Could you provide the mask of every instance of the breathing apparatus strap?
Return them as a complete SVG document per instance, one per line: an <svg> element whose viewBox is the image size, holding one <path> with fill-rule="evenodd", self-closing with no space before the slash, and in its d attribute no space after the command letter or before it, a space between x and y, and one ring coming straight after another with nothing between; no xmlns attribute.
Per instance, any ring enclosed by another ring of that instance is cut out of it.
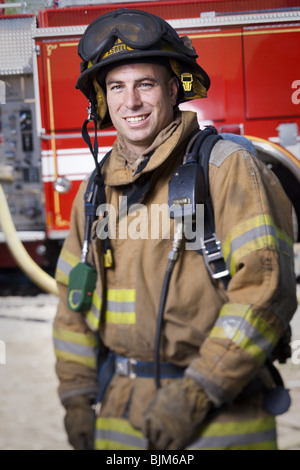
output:
<svg viewBox="0 0 300 470"><path fill-rule="evenodd" d="M82 128L82 136L85 142L88 146L93 157L96 167L91 176L88 185L85 195L85 234L82 255L82 262L85 262L90 238L92 224L96 218L96 213L98 205L106 202L105 186L101 172L102 167L104 163L109 156L111 151L107 153L100 163L98 161L98 147L97 124L98 120L100 119L97 113L95 106L91 100L88 110L88 117L84 122ZM109 268L112 264L112 259L110 243L108 238L103 240L104 252L105 266ZM87 127L89 122L93 121L94 131L94 142L93 145Z"/></svg>
<svg viewBox="0 0 300 470"><path fill-rule="evenodd" d="M178 256L178 252L182 241L182 218L185 213L184 205L192 206L189 214L194 218L197 204L204 203L205 207L204 212L204 234L201 245L202 246L198 253L202 254L207 268L210 274L213 279L221 279L226 289L230 279L229 271L227 269L223 256L221 244L215 233L214 214L213 207L209 191L209 160L212 149L218 140L222 139L213 126L208 126L200 132L192 133L182 164L177 168L172 177L169 184L169 205L173 208L174 203L177 208L173 211L175 222L175 235L170 253L161 294L157 319L154 356L154 366L156 387L160 389L160 366L159 353L164 311L171 275ZM204 186L204 190L198 186Z"/></svg>
<svg viewBox="0 0 300 470"><path fill-rule="evenodd" d="M203 169L205 185L205 194L204 229L204 235L201 250L197 251L202 254L207 268L210 274L213 279L221 279L221 280L226 290L231 277L228 269L227 269L223 255L221 243L217 237L215 231L214 211L209 189L209 161L212 149L217 142L222 139L213 126L209 126L201 132L205 134L199 138L200 143L196 141L195 145L198 158L198 163Z"/></svg>
<svg viewBox="0 0 300 470"><path fill-rule="evenodd" d="M91 109L92 105L88 108L89 112L88 118L84 121L82 128L82 136L85 142L88 146L93 157L95 164L97 172L97 176L101 178L101 173L99 164L98 159L98 148L97 127L97 120L95 116L91 113ZM94 144L93 146L88 132L88 131L87 127L89 122L93 121L94 129Z"/></svg>
<svg viewBox="0 0 300 470"><path fill-rule="evenodd" d="M89 114L82 127L82 135L92 154L95 162L96 168L90 176L86 191L84 196L85 208L85 222L84 239L81 254L81 261L70 271L67 299L68 305L71 310L76 312L88 310L91 306L93 293L96 285L97 275L95 268L87 262L87 257L91 235L92 224L96 220L97 210L100 201L105 203L106 199L105 192L105 185L101 173L101 168L105 161L109 156L111 152L107 153L100 163L98 161L98 150L97 123L96 119ZM107 237L103 242L105 266L112 266L112 258L109 240ZM92 120L94 124L94 146L92 145L87 128L88 123Z"/></svg>

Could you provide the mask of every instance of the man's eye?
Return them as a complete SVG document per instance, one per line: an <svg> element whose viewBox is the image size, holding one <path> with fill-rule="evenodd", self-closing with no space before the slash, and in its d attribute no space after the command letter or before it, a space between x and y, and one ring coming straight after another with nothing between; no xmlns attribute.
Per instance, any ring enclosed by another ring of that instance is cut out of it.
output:
<svg viewBox="0 0 300 470"><path fill-rule="evenodd" d="M111 91L118 91L122 89L122 85L112 85L110 88Z"/></svg>
<svg viewBox="0 0 300 470"><path fill-rule="evenodd" d="M150 88L152 85L153 84L148 82L144 82L140 84L140 87L146 89L146 88Z"/></svg>

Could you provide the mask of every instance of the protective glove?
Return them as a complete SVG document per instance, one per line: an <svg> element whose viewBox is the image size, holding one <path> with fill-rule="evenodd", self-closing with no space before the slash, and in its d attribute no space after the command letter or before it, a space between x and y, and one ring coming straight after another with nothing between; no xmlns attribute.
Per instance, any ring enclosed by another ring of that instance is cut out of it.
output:
<svg viewBox="0 0 300 470"><path fill-rule="evenodd" d="M91 401L89 398L82 396L77 396L69 400L65 405L66 413L64 421L65 427L68 437L69 443L73 446L75 450L93 450L94 446L94 433L95 415L95 411L93 410Z"/></svg>
<svg viewBox="0 0 300 470"><path fill-rule="evenodd" d="M154 399L150 404L144 415L143 433L149 442L149 449L164 450L176 450L183 449L195 439L198 427L203 421L209 411L213 407L207 396L200 386L196 384L194 380L188 377L175 380L163 388L159 389Z"/></svg>

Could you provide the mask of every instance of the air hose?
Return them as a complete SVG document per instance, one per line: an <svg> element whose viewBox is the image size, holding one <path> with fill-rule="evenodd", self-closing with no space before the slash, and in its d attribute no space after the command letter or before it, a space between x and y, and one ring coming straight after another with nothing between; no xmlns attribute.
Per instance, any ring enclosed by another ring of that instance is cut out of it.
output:
<svg viewBox="0 0 300 470"><path fill-rule="evenodd" d="M14 225L6 199L3 189L0 183L0 224L6 239L6 243L10 251L16 262L21 269L38 287L47 292L53 294L58 295L58 291L55 279L49 275L35 263L28 253L17 235Z"/></svg>
<svg viewBox="0 0 300 470"><path fill-rule="evenodd" d="M159 356L161 336L162 325L165 306L171 275L173 271L174 266L178 257L178 252L182 242L183 238L183 222L177 222L175 230L174 238L172 244L172 248L169 254L167 267L162 288L161 294L158 314L157 321L155 342L154 359L154 375L156 387L158 390L160 387L160 363Z"/></svg>

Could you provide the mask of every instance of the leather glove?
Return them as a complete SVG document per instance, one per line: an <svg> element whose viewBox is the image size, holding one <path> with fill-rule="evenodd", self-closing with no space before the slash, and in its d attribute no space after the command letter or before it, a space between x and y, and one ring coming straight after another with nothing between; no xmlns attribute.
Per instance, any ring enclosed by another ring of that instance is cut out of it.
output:
<svg viewBox="0 0 300 470"><path fill-rule="evenodd" d="M73 446L75 450L93 450L94 446L94 434L95 416L95 412L92 407L91 401L89 398L82 396L77 396L69 400L67 404L65 404L66 412L64 421L65 427L68 437L69 443Z"/></svg>
<svg viewBox="0 0 300 470"><path fill-rule="evenodd" d="M195 439L198 427L202 422L213 405L203 390L196 384L194 380L188 377L185 377L181 379L177 379L160 389L146 411L144 417L143 433L149 441L149 449L164 450L176 450L183 449Z"/></svg>

